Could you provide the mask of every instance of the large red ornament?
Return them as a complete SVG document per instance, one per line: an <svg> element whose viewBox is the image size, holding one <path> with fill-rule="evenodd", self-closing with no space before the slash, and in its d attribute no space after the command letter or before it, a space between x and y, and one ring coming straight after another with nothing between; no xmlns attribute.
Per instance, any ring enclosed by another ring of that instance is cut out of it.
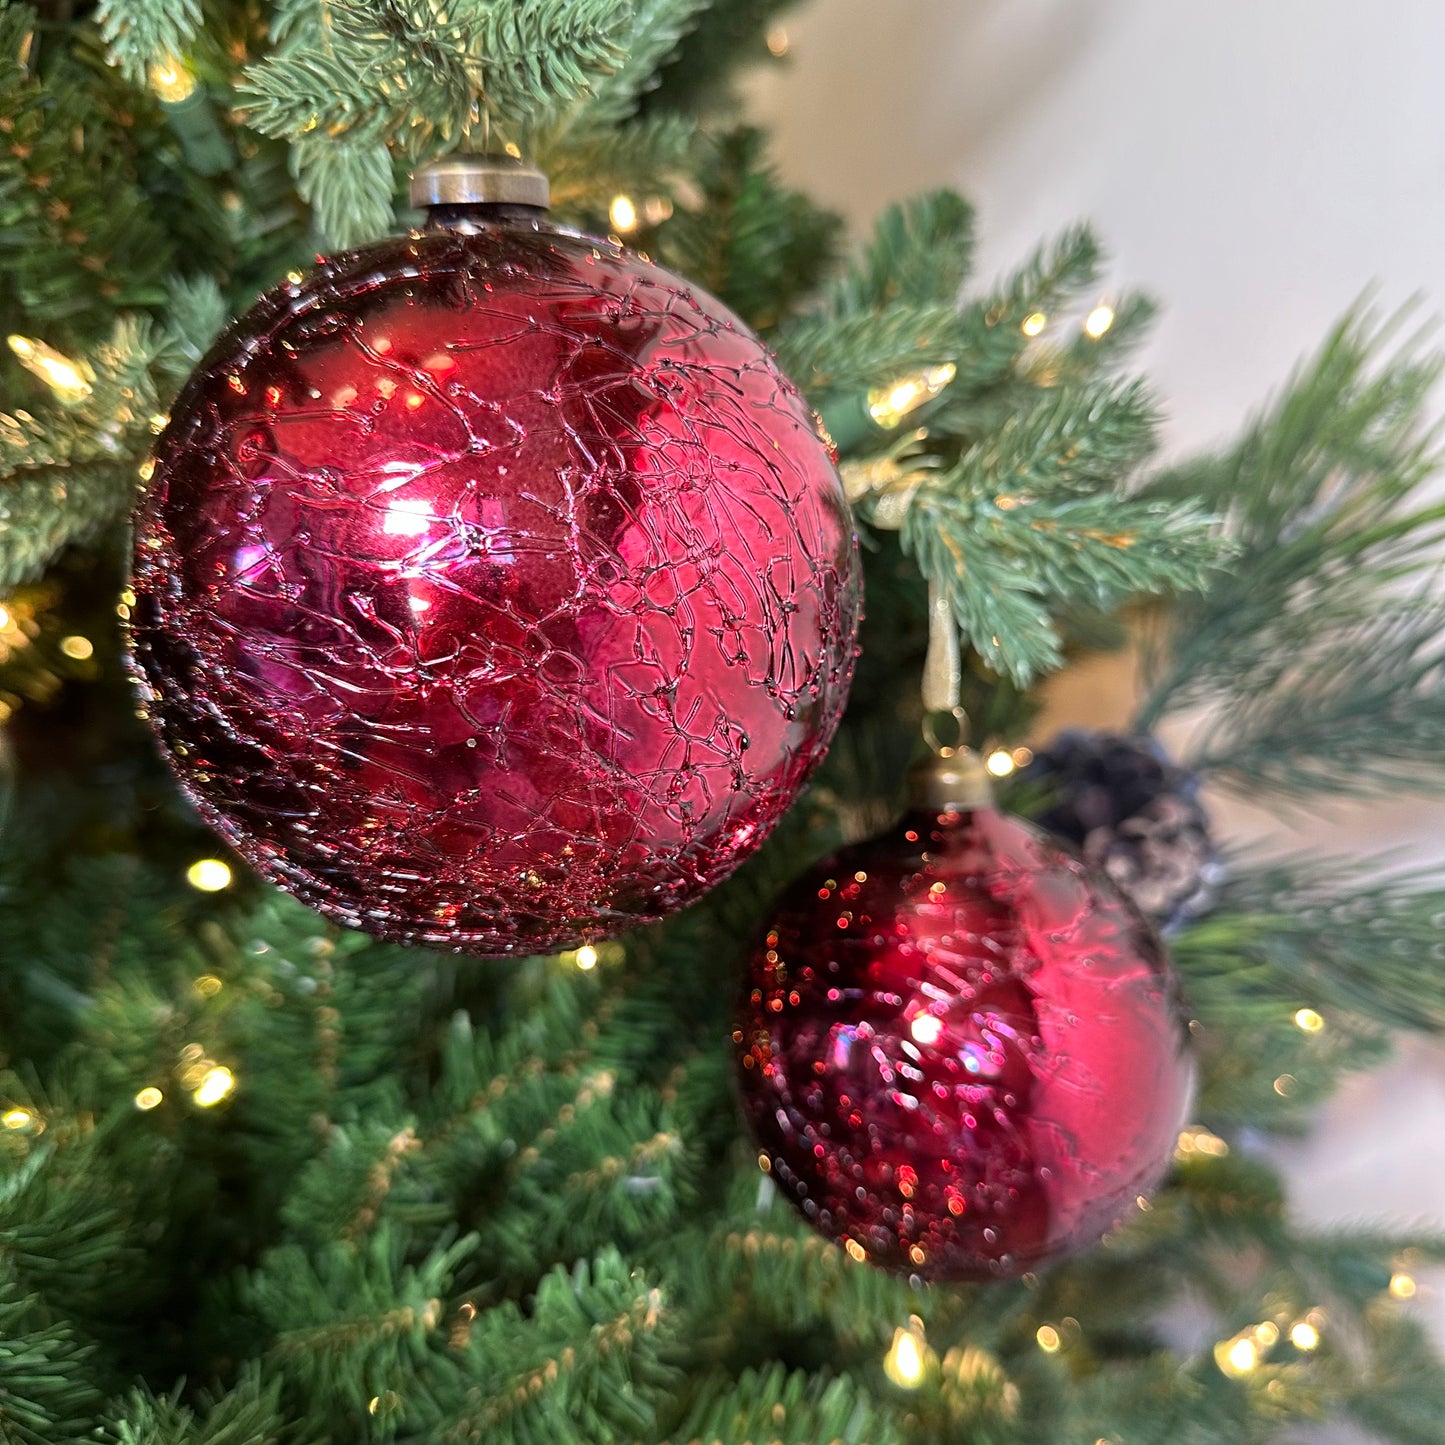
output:
<svg viewBox="0 0 1445 1445"><path fill-rule="evenodd" d="M860 600L851 515L813 415L761 343L718 302L620 245L551 228L539 208L443 208L426 231L338 257L269 294L227 331L174 406L136 524L134 655L152 719L173 765L207 819L261 872L338 921L391 938L484 954L529 953L592 940L678 909L729 874L767 836L825 750L846 701Z"/></svg>
<svg viewBox="0 0 1445 1445"><path fill-rule="evenodd" d="M744 1104L773 1179L824 1235L879 1265L933 1280L973 1280L1019 1274L1095 1242L1163 1175L1188 1105L1194 1072L1174 982L1156 935L1114 886L1026 824L986 806L945 806L915 806L890 833L842 851L806 875L785 895L751 960L738 1041Z"/></svg>

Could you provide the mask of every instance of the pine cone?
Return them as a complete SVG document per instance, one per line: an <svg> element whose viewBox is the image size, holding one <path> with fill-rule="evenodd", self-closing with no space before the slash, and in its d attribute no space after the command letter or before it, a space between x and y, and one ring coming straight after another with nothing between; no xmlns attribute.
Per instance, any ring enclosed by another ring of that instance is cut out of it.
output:
<svg viewBox="0 0 1445 1445"><path fill-rule="evenodd" d="M1170 760L1154 738L1068 729L1036 753L1022 777L1046 790L1046 806L1034 821L1077 848L1088 862L1102 869L1162 931L1168 933L1210 907L1223 876L1223 866L1210 834L1208 817L1198 799L1198 777Z"/></svg>

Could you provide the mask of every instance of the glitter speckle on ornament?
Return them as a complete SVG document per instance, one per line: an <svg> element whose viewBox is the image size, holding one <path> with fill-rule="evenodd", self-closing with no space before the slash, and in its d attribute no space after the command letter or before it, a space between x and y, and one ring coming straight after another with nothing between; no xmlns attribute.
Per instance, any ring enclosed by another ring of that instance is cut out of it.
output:
<svg viewBox="0 0 1445 1445"><path fill-rule="evenodd" d="M986 806L941 807L916 805L892 831L827 859L787 891L752 955L737 1038L744 1105L774 1182L824 1235L877 1265L932 1280L976 1280L1020 1274L1094 1243L1163 1177L1189 1101L1194 1071L1174 981L1155 934L1113 886L1026 824Z"/></svg>
<svg viewBox="0 0 1445 1445"><path fill-rule="evenodd" d="M485 954L528 953L593 941L680 908L727 875L765 839L825 750L846 700L859 604L859 574L848 506L812 414L759 341L718 303L619 245L550 228L541 211L515 205L488 210L444 206L430 231L338 257L273 291L231 327L175 403L137 519L133 652L152 720L174 767L206 818L262 873L338 921L392 938Z"/></svg>

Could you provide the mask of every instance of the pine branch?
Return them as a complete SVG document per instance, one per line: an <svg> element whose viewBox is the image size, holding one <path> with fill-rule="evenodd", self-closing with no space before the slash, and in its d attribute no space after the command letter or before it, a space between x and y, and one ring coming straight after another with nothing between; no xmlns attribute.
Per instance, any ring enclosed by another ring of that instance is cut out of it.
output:
<svg viewBox="0 0 1445 1445"><path fill-rule="evenodd" d="M111 60L128 80L138 86L145 84L149 67L180 57L186 52L202 23L200 0L100 0L95 12L102 36L109 48Z"/></svg>
<svg viewBox="0 0 1445 1445"><path fill-rule="evenodd" d="M658 1445L687 1445L704 1440L710 1445L750 1445L764 1439L771 1445L864 1445L901 1437L902 1421L870 1398L861 1382L788 1370L778 1363L764 1370L746 1370L737 1380L717 1379L707 1384L684 1422Z"/></svg>
<svg viewBox="0 0 1445 1445"><path fill-rule="evenodd" d="M41 80L31 69L36 14L28 6L16 5L0 10L0 165L0 263L9 283L0 293L0 330L42 335L54 345L96 341L113 325L117 308L156 305L164 300L163 280L175 264L174 240L153 200L139 184L140 142L156 147L160 139L148 127L154 112L148 97L120 96L64 53Z"/></svg>
<svg viewBox="0 0 1445 1445"><path fill-rule="evenodd" d="M957 466L922 480L906 513L901 539L927 579L950 597L962 633L988 664L1021 685L1063 659L1052 615L1073 606L1113 609L1129 596L1200 587L1223 553L1212 519L1195 504L1133 499L1118 491L1121 482L1152 446L1155 421L1152 405L1137 384L1042 392L1037 405L964 454Z"/></svg>
<svg viewBox="0 0 1445 1445"><path fill-rule="evenodd" d="M1198 496L1226 511L1239 562L1195 600L1182 600L1149 649L1150 690L1135 723L1146 730L1168 711L1209 702L1239 730L1237 754L1218 729L1206 741L1207 764L1230 786L1294 797L1316 789L1356 791L1419 781L1445 759L1431 723L1438 686L1437 613L1409 593L1423 591L1436 544L1445 534L1445 507L1422 501L1419 492L1441 458L1423 411L1442 358L1420 355L1413 341L1384 356L1398 322L1381 327L1360 310L1347 316L1315 359L1229 453L1175 469L1150 484L1152 497Z"/></svg>
<svg viewBox="0 0 1445 1445"><path fill-rule="evenodd" d="M151 372L167 345L148 322L122 317L108 344L96 349L84 363L86 392L69 407L53 400L0 416L0 561L0 592L38 575L63 547L91 538L131 508L142 464L149 450L160 399Z"/></svg>
<svg viewBox="0 0 1445 1445"><path fill-rule="evenodd" d="M643 1272L633 1269L615 1249L608 1248L569 1271L556 1269L542 1280L527 1318L511 1304L479 1313L459 1331L463 1344L455 1363L455 1386L438 1390L438 1405L425 1423L424 1438L445 1445L484 1441L491 1445L592 1445L633 1440L653 1434L658 1404L677 1377L666 1361L678 1325L665 1295Z"/></svg>
<svg viewBox="0 0 1445 1445"><path fill-rule="evenodd" d="M69 1324L48 1321L37 1297L26 1294L7 1270L0 1280L0 1441L7 1445L78 1445L91 1439L91 1422L104 1400L96 1383L94 1348L79 1342Z"/></svg>
<svg viewBox="0 0 1445 1445"><path fill-rule="evenodd" d="M637 0L632 21L623 43L624 55L613 71L594 83L591 96L580 110L575 124L586 131L623 123L635 114L641 96L656 83L656 74L709 7L709 0Z"/></svg>
<svg viewBox="0 0 1445 1445"><path fill-rule="evenodd" d="M955 304L972 262L974 239L973 208L957 193L940 189L888 208L876 223L869 245L825 291L826 308L836 317L904 305L921 306Z"/></svg>

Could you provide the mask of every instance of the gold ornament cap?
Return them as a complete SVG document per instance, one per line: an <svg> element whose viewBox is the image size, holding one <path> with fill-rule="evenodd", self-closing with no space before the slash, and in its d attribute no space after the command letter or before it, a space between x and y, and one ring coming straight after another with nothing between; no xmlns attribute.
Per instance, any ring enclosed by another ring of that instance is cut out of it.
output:
<svg viewBox="0 0 1445 1445"><path fill-rule="evenodd" d="M418 207L485 204L525 206L546 209L550 201L550 186L545 174L523 161L507 155L481 154L463 154L441 158L420 167L411 178L409 192L411 204Z"/></svg>
<svg viewBox="0 0 1445 1445"><path fill-rule="evenodd" d="M993 789L983 758L971 748L961 747L935 753L914 766L907 775L909 808L938 812L958 811L965 812L993 806Z"/></svg>

